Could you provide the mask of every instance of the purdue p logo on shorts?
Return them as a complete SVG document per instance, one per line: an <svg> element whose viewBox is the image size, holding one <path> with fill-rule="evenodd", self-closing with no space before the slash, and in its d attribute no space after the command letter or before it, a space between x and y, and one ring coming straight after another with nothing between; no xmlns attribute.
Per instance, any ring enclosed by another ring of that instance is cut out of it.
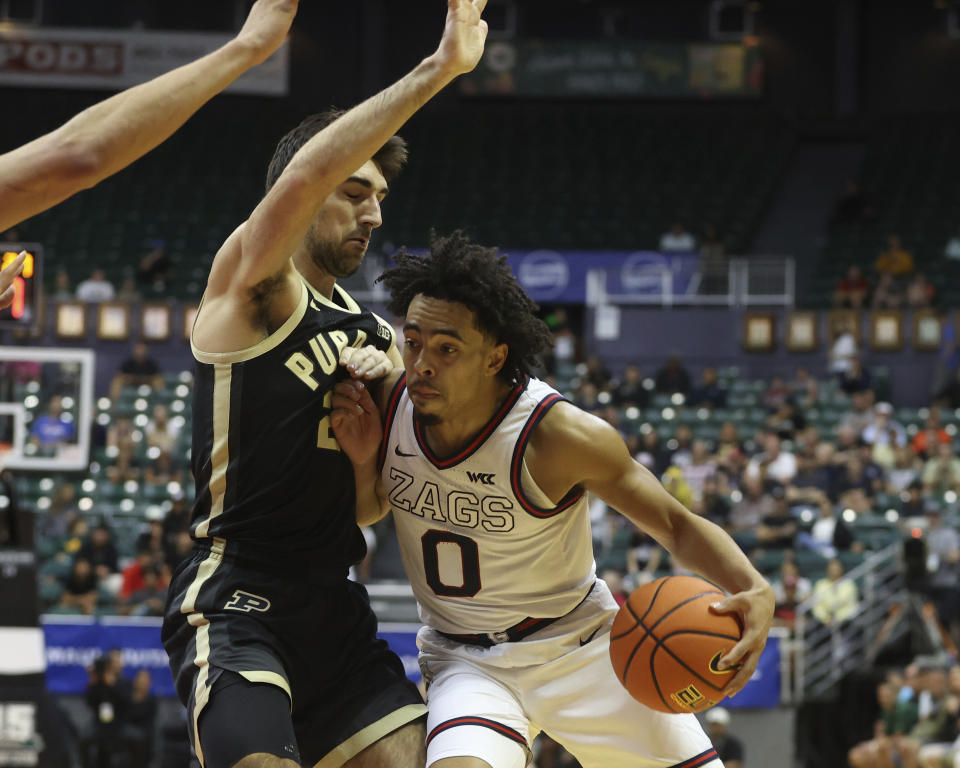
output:
<svg viewBox="0 0 960 768"><path fill-rule="evenodd" d="M252 611L265 612L269 610L271 606L271 602L266 598L241 590L236 590L228 603L224 606L224 610L234 610L249 613Z"/></svg>

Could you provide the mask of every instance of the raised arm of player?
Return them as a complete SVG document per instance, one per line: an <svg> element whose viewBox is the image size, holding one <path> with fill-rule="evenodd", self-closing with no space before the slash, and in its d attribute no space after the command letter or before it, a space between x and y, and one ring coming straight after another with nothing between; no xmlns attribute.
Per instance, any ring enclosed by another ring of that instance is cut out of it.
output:
<svg viewBox="0 0 960 768"><path fill-rule="evenodd" d="M125 167L163 142L185 123L200 107L249 69L261 63L280 46L287 34L298 6L298 0L257 0L239 34L221 48L196 61L122 92L83 111L58 129L0 157L0 232L49 208L81 190L91 187Z"/></svg>
<svg viewBox="0 0 960 768"><path fill-rule="evenodd" d="M398 82L354 108L315 136L300 149L242 228L230 238L216 258L207 287L206 298L227 294L247 297L251 288L293 270L289 260L301 242L327 196L376 153L406 122L410 117L456 77L473 69L482 55L488 27L480 17L487 0L448 0L448 12L443 36L437 51Z"/></svg>
<svg viewBox="0 0 960 768"><path fill-rule="evenodd" d="M756 668L773 619L774 599L771 587L734 542L720 527L688 510L671 496L648 470L633 460L616 430L605 422L567 403L561 403L550 409L533 434L524 456L532 476L542 490L555 500L559 500L575 485L595 493L657 540L681 566L704 576L732 594L714 610L739 613L744 625L743 637L719 663L724 666L743 665L727 686L730 693L738 692L749 680Z"/></svg>

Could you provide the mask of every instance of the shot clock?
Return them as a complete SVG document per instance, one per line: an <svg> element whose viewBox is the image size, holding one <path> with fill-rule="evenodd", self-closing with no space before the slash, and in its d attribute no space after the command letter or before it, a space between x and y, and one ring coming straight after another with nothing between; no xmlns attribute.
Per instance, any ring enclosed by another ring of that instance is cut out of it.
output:
<svg viewBox="0 0 960 768"><path fill-rule="evenodd" d="M14 286L15 295L12 304L7 308L0 310L0 327L30 327L35 323L41 287L42 246L31 243L0 243L0 268L5 267L15 259L21 250L27 250L27 256L21 274L15 279Z"/></svg>

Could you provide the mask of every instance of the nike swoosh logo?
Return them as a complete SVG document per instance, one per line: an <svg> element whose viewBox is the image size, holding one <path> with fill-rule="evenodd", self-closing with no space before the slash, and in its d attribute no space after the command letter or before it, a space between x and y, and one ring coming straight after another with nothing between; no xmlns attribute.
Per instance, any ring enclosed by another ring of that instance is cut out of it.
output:
<svg viewBox="0 0 960 768"><path fill-rule="evenodd" d="M398 444L395 447L395 454L400 457L416 457L416 453L406 453L401 451Z"/></svg>
<svg viewBox="0 0 960 768"><path fill-rule="evenodd" d="M739 669L741 665L737 665L724 669L720 669L718 665L721 658L727 651L719 651L710 661L708 667L711 672L715 674L722 675L733 673Z"/></svg>
<svg viewBox="0 0 960 768"><path fill-rule="evenodd" d="M597 633L601 627L597 627L586 639L581 638L579 641L581 647L589 643L594 637Z"/></svg>

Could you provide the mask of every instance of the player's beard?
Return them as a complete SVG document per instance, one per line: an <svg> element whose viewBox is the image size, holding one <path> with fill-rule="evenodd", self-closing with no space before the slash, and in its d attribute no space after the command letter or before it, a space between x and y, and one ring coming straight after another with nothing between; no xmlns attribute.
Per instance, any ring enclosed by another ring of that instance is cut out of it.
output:
<svg viewBox="0 0 960 768"><path fill-rule="evenodd" d="M353 275L359 268L363 260L364 252L357 258L356 251L352 252L348 249L348 243L343 242L335 243L317 238L312 238L310 245L310 258L316 266L334 278L341 279Z"/></svg>
<svg viewBox="0 0 960 768"><path fill-rule="evenodd" d="M420 412L414 405L414 420L422 426L434 426L443 422L443 418L438 414L427 414Z"/></svg>

